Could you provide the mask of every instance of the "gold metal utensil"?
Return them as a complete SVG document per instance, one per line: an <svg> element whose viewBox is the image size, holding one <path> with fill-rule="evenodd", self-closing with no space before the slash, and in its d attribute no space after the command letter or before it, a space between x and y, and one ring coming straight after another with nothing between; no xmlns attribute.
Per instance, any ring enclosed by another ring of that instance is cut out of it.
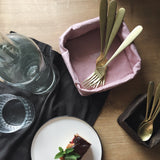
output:
<svg viewBox="0 0 160 160"><path fill-rule="evenodd" d="M105 39L105 34L107 19L107 15L108 5L108 1L106 0L101 0L100 5L99 13L100 21L100 32L101 46L101 51L100 56L103 52Z"/></svg>
<svg viewBox="0 0 160 160"><path fill-rule="evenodd" d="M106 29L106 34L104 31L104 36L106 36L102 38L104 38L104 41L102 42L106 42L104 44L103 51L101 51L100 55L96 60L96 67L98 67L104 65L107 61L107 59L104 53L105 49L106 50L110 36L110 35L112 31L116 16L117 2L116 0L111 0L109 3L108 10L108 14L106 20L107 18ZM100 85L104 85L105 81L105 77L103 81ZM102 50L102 46L101 44L101 48ZM100 20L101 22L101 17ZM101 27L100 30L101 32ZM101 11L101 8L100 9Z"/></svg>
<svg viewBox="0 0 160 160"><path fill-rule="evenodd" d="M108 16L107 18L108 5L108 1L106 0L101 0L100 3L99 15L100 19L100 45L101 43L100 54L99 56L96 60L96 66L98 66L100 61L102 61L102 60L104 56L104 52L103 54L105 43L105 35L107 23L107 20Z"/></svg>
<svg viewBox="0 0 160 160"><path fill-rule="evenodd" d="M143 141L148 141L151 137L152 136L154 127L153 126L154 121L160 111L160 101L159 101L155 111L153 115L150 120L143 123L138 130L138 135L141 139Z"/></svg>
<svg viewBox="0 0 160 160"><path fill-rule="evenodd" d="M106 64L100 67L97 67L93 74L92 75L92 76L87 79L82 83L84 87L88 88L93 86L98 83L100 83L100 82L103 78L106 72L106 68L109 63L116 57L129 45L133 42L138 35L142 32L143 28L143 27L139 25L140 26L135 27L129 34L127 37L122 43L116 51L112 56L107 62Z"/></svg>
<svg viewBox="0 0 160 160"><path fill-rule="evenodd" d="M107 55L108 52L110 48L112 43L116 36L123 21L124 16L125 14L125 10L124 8L120 8L118 12L116 17L115 22L112 29L110 34L108 38L108 40L106 44L106 47L104 53L104 59L106 59ZM96 87L97 87L101 84L103 84L104 86L105 82L105 74L103 78L99 83L97 83ZM107 61L106 62L107 64Z"/></svg>
<svg viewBox="0 0 160 160"><path fill-rule="evenodd" d="M155 94L153 101L152 107L153 106L151 109L151 111L148 119L150 120L153 115L154 111L155 113L156 108L155 107L157 104L159 100L160 96L160 83L159 83L156 89Z"/></svg>
<svg viewBox="0 0 160 160"><path fill-rule="evenodd" d="M153 95L154 87L154 82L152 81L150 81L148 85L147 94L147 98L146 111L144 120L140 123L139 127L144 123L148 121L149 119L149 115L150 117L149 112L149 108L150 108Z"/></svg>
<svg viewBox="0 0 160 160"><path fill-rule="evenodd" d="M156 90L152 106L148 119L145 115L145 118L140 124L138 128L138 132L137 132L139 137L140 137L142 141L146 141L150 139L153 133L153 123L155 119L160 111L160 83L159 83L156 89ZM153 85L152 82L149 83L148 92L151 92L147 95L149 96L150 93L150 95L151 96L152 93L151 93L153 89ZM146 115L147 115L148 115L148 111L149 111L148 105L147 105L146 110ZM151 102L151 97L148 97L150 98L147 100L147 104L148 102L150 99Z"/></svg>
<svg viewBox="0 0 160 160"><path fill-rule="evenodd" d="M96 67L100 66L105 64L107 60L105 56L104 58L104 51L107 47L109 38L114 24L116 14L117 4L116 0L113 0L109 2L109 6L107 10L103 7L106 5L106 8L107 8L107 5L105 4L104 0L102 0L100 4L100 29L101 45L101 51L100 55L96 60ZM108 14L107 16L107 12L108 10ZM105 0L106 1L108 0Z"/></svg>
<svg viewBox="0 0 160 160"><path fill-rule="evenodd" d="M101 0L100 5L100 15L99 13L100 21L100 33L101 47L101 51L99 56L96 60L96 67L98 67L104 65L107 61L106 57L104 55L104 51L107 46L110 34L112 30L115 19L116 14L117 4L116 0L111 0L109 3L109 7L108 5L108 1L106 0Z"/></svg>
<svg viewBox="0 0 160 160"><path fill-rule="evenodd" d="M116 0L112 0L112 2L111 0L109 4L108 15L107 22L106 33L106 37L105 42L106 46L105 47L107 48L108 43L113 27L115 22L116 16L117 5L117 1ZM123 17L122 18L123 20Z"/></svg>
<svg viewBox="0 0 160 160"><path fill-rule="evenodd" d="M104 63L105 58L104 60L105 57L106 59L106 55L116 35L118 31L120 26L122 23L124 17L125 11L125 9L124 8L120 8L117 14L113 28L109 38L109 40L104 52L104 57L102 61L100 61L99 65L96 65L95 73L94 71L87 79L82 82L82 85L86 88L88 87L86 86L95 87L95 83L94 85L90 85L91 82L92 84L92 79L94 82L94 75L98 68L104 66L106 62Z"/></svg>

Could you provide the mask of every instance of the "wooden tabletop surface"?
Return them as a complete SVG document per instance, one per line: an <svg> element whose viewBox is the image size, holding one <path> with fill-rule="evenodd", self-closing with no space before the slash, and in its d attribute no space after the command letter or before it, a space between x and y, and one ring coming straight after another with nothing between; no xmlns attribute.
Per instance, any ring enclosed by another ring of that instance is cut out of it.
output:
<svg viewBox="0 0 160 160"><path fill-rule="evenodd" d="M104 154L103 160L152 160L150 159L159 160L160 158L160 145L158 145L152 149L148 149L138 144L118 125L117 120L118 116L123 112L128 105L138 94L146 92L148 83L151 79L157 84L160 80L160 29L159 30L160 22L160 0L118 0L118 7L124 7L126 10L125 20L130 30L140 23L144 28L143 32L135 41L136 46L140 56L142 59L142 69L134 79L126 83L111 90L101 113L94 126L98 133L102 141ZM59 52L59 37L70 25L99 16L99 0L0 0L0 32L7 33L12 30L25 35L32 37L49 44L53 47L53 49Z"/></svg>

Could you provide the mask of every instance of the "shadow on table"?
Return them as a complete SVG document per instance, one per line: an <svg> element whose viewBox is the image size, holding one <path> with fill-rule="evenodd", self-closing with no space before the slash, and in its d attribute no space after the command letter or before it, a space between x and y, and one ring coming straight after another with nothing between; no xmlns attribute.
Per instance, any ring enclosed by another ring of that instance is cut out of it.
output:
<svg viewBox="0 0 160 160"><path fill-rule="evenodd" d="M155 33L160 33L159 27L160 23L159 17L160 13L160 1L158 0L153 1L151 0L129 0L131 1L126 0L122 0L117 3L119 3L119 7L124 7L126 10L126 20L128 16L129 17L128 21L131 21L129 22L134 23L141 22L144 27L145 25L144 31L150 33L147 33L152 35L152 34L157 37L158 38L160 38L160 34L156 34L156 36Z"/></svg>

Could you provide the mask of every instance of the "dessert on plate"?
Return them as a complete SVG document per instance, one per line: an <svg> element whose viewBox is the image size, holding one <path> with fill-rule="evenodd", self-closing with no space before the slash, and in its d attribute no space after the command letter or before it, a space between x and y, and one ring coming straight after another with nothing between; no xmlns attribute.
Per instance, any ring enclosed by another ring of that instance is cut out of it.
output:
<svg viewBox="0 0 160 160"><path fill-rule="evenodd" d="M58 158L61 160L81 160L84 155L88 150L91 144L88 142L83 138L77 134L76 134L72 140L67 146L65 150L63 150L60 146L59 149L60 152L56 154L55 159L59 159Z"/></svg>

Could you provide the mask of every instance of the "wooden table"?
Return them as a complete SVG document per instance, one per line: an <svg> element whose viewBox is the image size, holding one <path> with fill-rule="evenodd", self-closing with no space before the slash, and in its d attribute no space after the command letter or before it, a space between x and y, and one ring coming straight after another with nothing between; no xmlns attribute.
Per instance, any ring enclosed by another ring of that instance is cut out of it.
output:
<svg viewBox="0 0 160 160"><path fill-rule="evenodd" d="M108 97L101 113L94 126L99 134L102 141L104 154L104 160L152 160L150 159L159 160L160 158L160 144L151 150L145 148L137 143L118 125L117 120L118 116L123 112L128 105L138 94L146 92L148 81L153 80L156 84L159 82L160 74L159 72L160 68L160 28L159 30L160 22L160 0L120 0L118 3L118 7L125 7L126 11L125 21L127 24L130 30L139 24L143 25L144 29L143 33L136 39L135 43L142 60L142 68L138 75L132 80L120 86L113 89ZM76 23L96 17L99 15L99 0L0 0L0 31L3 33L7 33L11 30L32 37L49 44L52 45L53 49L59 51L59 38L64 31L71 25Z"/></svg>

